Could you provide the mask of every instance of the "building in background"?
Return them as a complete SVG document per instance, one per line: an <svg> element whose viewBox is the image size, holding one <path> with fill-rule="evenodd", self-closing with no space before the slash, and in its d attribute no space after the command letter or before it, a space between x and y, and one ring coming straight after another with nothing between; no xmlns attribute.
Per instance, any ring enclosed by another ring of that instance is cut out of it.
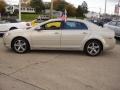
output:
<svg viewBox="0 0 120 90"><path fill-rule="evenodd" d="M30 6L30 0L21 0L21 12L24 13L35 13L35 9ZM7 5L6 8L6 12L10 12L12 15L16 9L17 10L19 11L19 6L17 5Z"/></svg>
<svg viewBox="0 0 120 90"><path fill-rule="evenodd" d="M100 14L95 12L88 12L85 16L88 18L100 18Z"/></svg>
<svg viewBox="0 0 120 90"><path fill-rule="evenodd" d="M51 12L53 12L53 16L56 18L60 17L62 15L62 11L58 11L54 10ZM50 11L50 9L46 9L45 12L46 15L49 15Z"/></svg>
<svg viewBox="0 0 120 90"><path fill-rule="evenodd" d="M30 1L32 0L21 0L21 3L26 4L30 4Z"/></svg>
<svg viewBox="0 0 120 90"><path fill-rule="evenodd" d="M19 6L17 5L9 5L7 6L6 7L6 12L10 12L8 13L13 14L15 10L18 10L19 12ZM35 13L35 9L31 7L26 6L22 6L21 8L21 12L24 13Z"/></svg>

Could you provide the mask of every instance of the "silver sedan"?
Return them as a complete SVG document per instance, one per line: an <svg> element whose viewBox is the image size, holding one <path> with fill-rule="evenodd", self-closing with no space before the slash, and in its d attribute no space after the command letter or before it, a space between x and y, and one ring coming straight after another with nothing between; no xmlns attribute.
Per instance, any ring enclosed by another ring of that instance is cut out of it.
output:
<svg viewBox="0 0 120 90"><path fill-rule="evenodd" d="M10 31L5 34L3 38L4 42L4 44L7 48L11 48L14 51L18 53L24 53L30 50L52 50L79 50L83 51L88 55L92 56L96 56L100 54L102 51L107 50L113 49L115 45L115 40L114 38L115 34L113 31L106 28L102 28L95 25L87 21L78 19L67 19L67 21L64 21L60 19L53 19L43 22L36 26L28 30L24 30L22 29Z"/></svg>

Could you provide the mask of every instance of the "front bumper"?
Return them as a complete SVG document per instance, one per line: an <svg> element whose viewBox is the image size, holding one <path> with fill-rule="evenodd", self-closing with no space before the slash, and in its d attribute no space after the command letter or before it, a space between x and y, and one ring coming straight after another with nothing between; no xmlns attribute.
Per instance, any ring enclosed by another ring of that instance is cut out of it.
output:
<svg viewBox="0 0 120 90"><path fill-rule="evenodd" d="M6 37L4 34L3 39L3 43L5 47L10 49L11 47L11 42L10 37Z"/></svg>

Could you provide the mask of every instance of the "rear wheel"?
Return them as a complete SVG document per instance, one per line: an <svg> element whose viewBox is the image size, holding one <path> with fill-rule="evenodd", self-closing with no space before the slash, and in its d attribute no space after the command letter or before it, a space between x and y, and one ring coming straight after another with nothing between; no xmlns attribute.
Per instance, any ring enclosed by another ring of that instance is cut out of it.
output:
<svg viewBox="0 0 120 90"><path fill-rule="evenodd" d="M88 41L85 46L85 53L90 56L95 56L99 55L102 51L103 48L101 42L96 40L90 40L92 41Z"/></svg>
<svg viewBox="0 0 120 90"><path fill-rule="evenodd" d="M11 46L14 51L18 53L23 53L27 52L30 48L29 44L27 40L23 38L17 38L12 41L12 45Z"/></svg>

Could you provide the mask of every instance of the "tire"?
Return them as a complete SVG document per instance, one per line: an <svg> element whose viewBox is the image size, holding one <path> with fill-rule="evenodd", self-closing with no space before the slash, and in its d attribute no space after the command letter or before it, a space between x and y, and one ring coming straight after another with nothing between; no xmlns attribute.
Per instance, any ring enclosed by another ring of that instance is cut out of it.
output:
<svg viewBox="0 0 120 90"><path fill-rule="evenodd" d="M100 53L101 55L101 53L103 49L102 43L99 41L95 40L91 40L87 42L84 49L85 53L90 56L98 56Z"/></svg>
<svg viewBox="0 0 120 90"><path fill-rule="evenodd" d="M17 53L21 53L19 54L25 53L30 50L30 46L27 40L23 38L16 38L12 41L11 46L12 50L16 52Z"/></svg>
<svg viewBox="0 0 120 90"><path fill-rule="evenodd" d="M13 27L8 30L10 31L18 28L15 27Z"/></svg>

